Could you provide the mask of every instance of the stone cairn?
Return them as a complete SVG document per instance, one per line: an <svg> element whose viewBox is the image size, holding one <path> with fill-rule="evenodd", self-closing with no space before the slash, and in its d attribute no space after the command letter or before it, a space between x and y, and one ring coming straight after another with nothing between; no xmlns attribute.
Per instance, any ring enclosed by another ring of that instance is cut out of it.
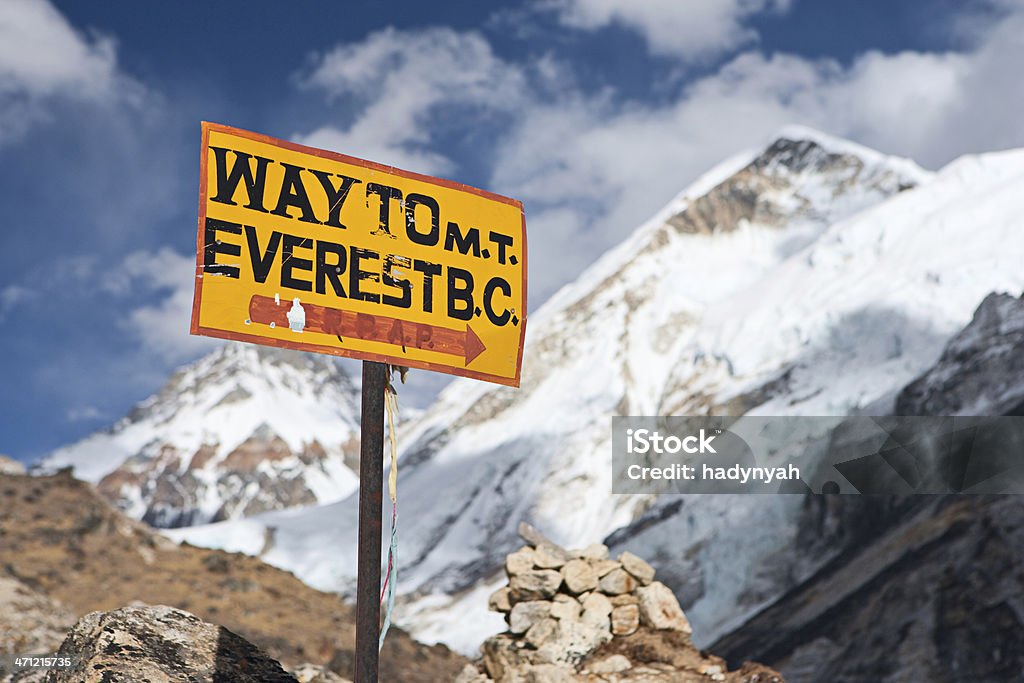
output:
<svg viewBox="0 0 1024 683"><path fill-rule="evenodd" d="M469 665L457 681L461 683L514 683L622 680L692 680L688 678L635 678L628 672L635 667L628 658L613 651L596 661L591 657L581 672L579 664L596 650L609 650L612 639L653 632L680 644L695 656L697 680L713 681L740 680L727 675L723 661L700 654L690 643L691 627L671 589L655 580L655 570L646 562L628 551L611 560L607 546L598 543L573 552L559 547L525 523L518 532L530 544L508 555L505 566L509 582L490 596L489 608L505 615L508 632L491 637L483 645L482 671Z"/></svg>

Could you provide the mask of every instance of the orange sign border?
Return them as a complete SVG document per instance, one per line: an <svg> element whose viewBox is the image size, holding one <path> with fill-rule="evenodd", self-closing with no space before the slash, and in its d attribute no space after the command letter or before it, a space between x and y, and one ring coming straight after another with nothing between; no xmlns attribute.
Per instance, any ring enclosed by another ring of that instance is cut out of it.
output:
<svg viewBox="0 0 1024 683"><path fill-rule="evenodd" d="M452 181L425 175L346 155L316 148L221 124L202 121L200 180L196 261L196 280L191 319L191 334L310 352L391 364L465 377L519 388L528 314L527 307L528 254L525 215L521 201ZM203 327L198 324L202 294L205 241L205 230L208 178L208 145L210 131L220 132L293 151L473 194L519 208L522 219L522 279L523 305L515 377L503 377L477 371L407 358L400 355L390 355L304 343Z"/></svg>

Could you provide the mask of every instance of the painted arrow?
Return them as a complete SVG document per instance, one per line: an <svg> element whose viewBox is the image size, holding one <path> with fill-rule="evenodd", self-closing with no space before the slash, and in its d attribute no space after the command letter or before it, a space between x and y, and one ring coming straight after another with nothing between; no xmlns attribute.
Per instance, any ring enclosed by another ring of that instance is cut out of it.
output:
<svg viewBox="0 0 1024 683"><path fill-rule="evenodd" d="M305 317L304 331L323 333L340 337L387 343L405 348L409 347L463 357L467 366L487 348L468 324L461 330L366 313L361 313L301 302ZM275 298L258 295L252 295L249 305L249 318L251 322L288 328L289 322L287 315L293 304L290 300L281 300L279 304Z"/></svg>

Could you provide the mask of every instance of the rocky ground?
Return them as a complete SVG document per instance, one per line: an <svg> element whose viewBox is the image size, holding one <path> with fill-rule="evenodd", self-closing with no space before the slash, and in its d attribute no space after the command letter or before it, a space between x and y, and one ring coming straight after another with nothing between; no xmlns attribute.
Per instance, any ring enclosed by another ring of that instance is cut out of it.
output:
<svg viewBox="0 0 1024 683"><path fill-rule="evenodd" d="M276 569L252 557L177 545L117 511L90 486L64 473L45 477L31 477L14 474L0 476L0 656L31 651L42 653L55 651L75 618L96 611L116 610L137 602L185 609L207 622L218 624L247 639L289 668L310 662L349 675L354 647L353 609L336 596L311 589L289 573ZM392 630L381 656L382 680L421 683L453 679L467 660L442 646L424 646L397 628Z"/></svg>
<svg viewBox="0 0 1024 683"><path fill-rule="evenodd" d="M505 615L509 630L485 641L482 660L462 671L457 683L597 683L601 682L698 683L721 681L733 683L782 683L779 673L757 664L745 663L736 671L729 671L724 660L698 650L690 641L691 627L670 588L655 580L655 570L641 558L627 552L612 560L605 545L595 544L578 551L566 551L524 524L519 533L531 544L506 556L507 585L491 595L490 608Z"/></svg>
<svg viewBox="0 0 1024 683"><path fill-rule="evenodd" d="M12 475L1 478L0 559L5 576L0 577L0 654L51 653L71 661L70 667L16 672L0 670L0 681L7 683L132 683L136 681L274 683L345 683L352 659L351 608L252 558L172 544L104 503L92 487L64 474L41 478ZM381 657L381 681L421 683L630 683L783 683L778 672L748 662L730 672L725 661L692 646L690 625L669 588L655 580L655 569L630 552L612 560L605 545L596 544L579 551L566 551L524 524L520 532L531 544L507 556L508 585L491 596L490 607L506 616L509 630L487 639L478 662L470 663L441 647L424 647L400 631L391 633Z"/></svg>

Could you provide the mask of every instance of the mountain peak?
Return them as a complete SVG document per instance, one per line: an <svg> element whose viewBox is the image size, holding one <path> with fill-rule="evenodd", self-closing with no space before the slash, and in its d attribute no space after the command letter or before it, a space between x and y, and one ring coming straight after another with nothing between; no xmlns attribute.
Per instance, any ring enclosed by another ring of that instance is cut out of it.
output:
<svg viewBox="0 0 1024 683"><path fill-rule="evenodd" d="M795 170L813 169L818 170L826 166L831 158L857 158L867 167L884 167L904 177L909 185L923 184L934 175L910 159L886 154L861 144L802 125L790 124L781 128L771 137L771 141L754 162L766 166L774 162Z"/></svg>
<svg viewBox="0 0 1024 683"><path fill-rule="evenodd" d="M230 342L177 371L159 392L142 401L108 431L94 434L46 457L40 465L44 471L71 465L78 476L93 482L123 510L156 526L169 526L236 517L288 506L333 501L351 492L356 485L358 411L353 383L335 359L319 355Z"/></svg>

